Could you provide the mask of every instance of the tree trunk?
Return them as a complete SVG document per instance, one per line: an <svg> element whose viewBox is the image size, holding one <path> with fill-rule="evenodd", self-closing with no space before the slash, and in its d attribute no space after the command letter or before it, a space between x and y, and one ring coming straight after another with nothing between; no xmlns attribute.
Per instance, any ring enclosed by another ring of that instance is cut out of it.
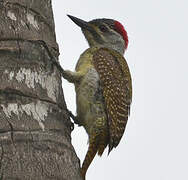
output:
<svg viewBox="0 0 188 180"><path fill-rule="evenodd" d="M50 0L0 0L0 175L1 179L15 179L46 180L50 179L73 180L81 180L79 173L79 161L71 144L71 123L66 108L61 82L61 76L57 68L52 62L58 59L59 52L55 37L55 33L52 9Z"/></svg>

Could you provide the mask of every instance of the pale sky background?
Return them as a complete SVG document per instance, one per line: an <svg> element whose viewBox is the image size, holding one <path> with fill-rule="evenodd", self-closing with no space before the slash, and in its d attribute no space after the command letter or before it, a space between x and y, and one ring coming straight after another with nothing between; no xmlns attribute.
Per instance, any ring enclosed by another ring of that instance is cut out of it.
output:
<svg viewBox="0 0 188 180"><path fill-rule="evenodd" d="M133 0L89 0L70 0L66 1L58 0L52 0L56 27L56 33L61 55L60 58L61 65L66 69L74 70L75 65L80 55L88 46L86 41L80 30L65 14L70 14L88 21L97 18L112 18L120 21L125 27L129 36L129 46L125 56L128 62L131 72L133 80L133 101L131 109L131 115L124 135L118 147L107 157L107 150L101 158L95 158L87 173L87 180L188 180L188 76L188 0L143 0L139 1ZM83 128L75 126L75 130L72 134L72 142L79 158L83 161L87 150L87 136ZM74 86L63 80L63 87L68 108L75 113L75 99Z"/></svg>

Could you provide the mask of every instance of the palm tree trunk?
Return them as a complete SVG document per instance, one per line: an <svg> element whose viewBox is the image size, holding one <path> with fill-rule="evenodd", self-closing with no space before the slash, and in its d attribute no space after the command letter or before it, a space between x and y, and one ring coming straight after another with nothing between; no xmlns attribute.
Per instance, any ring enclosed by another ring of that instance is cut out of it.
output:
<svg viewBox="0 0 188 180"><path fill-rule="evenodd" d="M56 42L51 0L0 0L0 175L0 179L41 180L55 179L68 180L81 180L79 173L79 161L72 145L70 136L71 130L71 123L67 111L62 88L60 72L57 67L53 65L52 61L57 61L59 53L58 46Z"/></svg>

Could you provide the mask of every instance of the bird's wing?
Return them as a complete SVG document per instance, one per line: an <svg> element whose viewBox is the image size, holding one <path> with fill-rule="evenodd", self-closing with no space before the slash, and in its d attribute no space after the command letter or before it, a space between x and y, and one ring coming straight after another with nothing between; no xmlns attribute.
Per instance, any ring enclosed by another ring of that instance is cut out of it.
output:
<svg viewBox="0 0 188 180"><path fill-rule="evenodd" d="M122 55L115 51L104 48L99 48L93 55L93 63L99 75L106 107L106 111L108 119L109 131L109 154L112 149L118 145L124 132L125 128L128 118L130 110L130 106L132 98L132 85L130 72L126 61Z"/></svg>

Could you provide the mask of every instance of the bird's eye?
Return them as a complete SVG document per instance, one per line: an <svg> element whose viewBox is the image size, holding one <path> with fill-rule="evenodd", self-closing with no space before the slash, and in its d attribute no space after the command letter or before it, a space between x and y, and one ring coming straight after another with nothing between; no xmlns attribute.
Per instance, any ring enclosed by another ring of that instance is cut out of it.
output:
<svg viewBox="0 0 188 180"><path fill-rule="evenodd" d="M107 32L108 30L108 28L104 25L100 25L99 28L101 32Z"/></svg>

